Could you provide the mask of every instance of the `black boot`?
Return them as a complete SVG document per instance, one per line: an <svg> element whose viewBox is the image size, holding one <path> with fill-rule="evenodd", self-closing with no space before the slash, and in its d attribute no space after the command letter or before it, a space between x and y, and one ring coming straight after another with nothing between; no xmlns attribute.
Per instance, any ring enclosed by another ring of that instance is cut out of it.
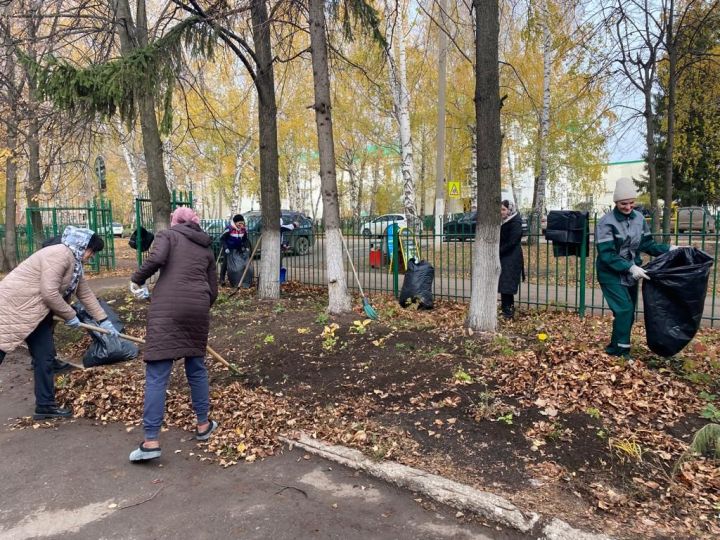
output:
<svg viewBox="0 0 720 540"><path fill-rule="evenodd" d="M62 408L55 405L51 406L36 406L35 413L33 417L34 420L38 420L56 418L65 418L72 417L72 410L68 408Z"/></svg>
<svg viewBox="0 0 720 540"><path fill-rule="evenodd" d="M514 296L510 294L501 294L501 306L502 314L504 318L509 320L514 318Z"/></svg>

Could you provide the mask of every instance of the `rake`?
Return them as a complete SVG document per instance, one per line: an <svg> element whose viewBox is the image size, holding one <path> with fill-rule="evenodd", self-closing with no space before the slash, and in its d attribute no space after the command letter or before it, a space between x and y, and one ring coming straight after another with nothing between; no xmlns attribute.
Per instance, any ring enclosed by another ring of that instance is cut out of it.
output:
<svg viewBox="0 0 720 540"><path fill-rule="evenodd" d="M364 292L353 263L351 255L347 247L344 237L340 231L338 231L350 265L362 298L363 309L368 318L374 320L378 320L379 316L375 309L373 308Z"/></svg>
<svg viewBox="0 0 720 540"><path fill-rule="evenodd" d="M234 290L228 296L228 298L232 297L238 292L241 287L246 275L248 270L254 259L256 252L260 245L263 236L259 236L255 246L252 251L249 259L241 276L241 278Z"/></svg>
<svg viewBox="0 0 720 540"><path fill-rule="evenodd" d="M227 361L216 351L207 344L206 349L209 354L219 362L230 370L234 374L240 376L244 375L240 369L234 364ZM103 334L110 334L110 331L100 327L80 322L79 327L84 329ZM121 333L117 336L123 339L140 344L147 344L144 339ZM66 322L61 317L53 317L60 322Z"/></svg>

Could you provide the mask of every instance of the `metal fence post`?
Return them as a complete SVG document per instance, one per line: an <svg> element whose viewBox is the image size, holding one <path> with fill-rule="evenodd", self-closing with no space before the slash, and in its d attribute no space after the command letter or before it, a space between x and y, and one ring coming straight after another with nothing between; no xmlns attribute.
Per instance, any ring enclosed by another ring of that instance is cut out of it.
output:
<svg viewBox="0 0 720 540"><path fill-rule="evenodd" d="M585 223L583 233L580 256L579 282L579 301L578 312L580 318L584 318L586 307L586 275L587 253L587 244L589 237L589 212L588 217Z"/></svg>
<svg viewBox="0 0 720 540"><path fill-rule="evenodd" d="M398 228L396 225L393 229L393 265L392 263L393 271L393 290L395 298L399 298L399 239Z"/></svg>

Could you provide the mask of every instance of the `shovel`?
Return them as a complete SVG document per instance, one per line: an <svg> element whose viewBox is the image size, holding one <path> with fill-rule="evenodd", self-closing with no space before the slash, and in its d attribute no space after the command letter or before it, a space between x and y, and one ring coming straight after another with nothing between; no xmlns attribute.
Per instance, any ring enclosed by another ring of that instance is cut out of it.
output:
<svg viewBox="0 0 720 540"><path fill-rule="evenodd" d="M230 370L234 375L243 376L242 372L236 365L231 363L226 360L216 351L208 345L206 349L209 354L219 362ZM110 334L111 332L103 328L80 322L79 327L91 331L104 334ZM144 344L147 342L144 339L121 333L117 336L123 339L140 344ZM57 317L54 319L61 322L65 322L63 318Z"/></svg>

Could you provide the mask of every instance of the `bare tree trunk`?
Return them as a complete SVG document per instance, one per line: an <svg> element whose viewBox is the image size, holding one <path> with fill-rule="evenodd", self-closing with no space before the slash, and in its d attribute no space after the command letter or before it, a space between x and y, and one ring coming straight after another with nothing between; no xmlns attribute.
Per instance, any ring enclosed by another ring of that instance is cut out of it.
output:
<svg viewBox="0 0 720 540"><path fill-rule="evenodd" d="M397 37L398 54L396 63L393 56L391 40L388 47L388 55L391 75L394 89L395 105L395 112L399 127L401 151L401 171L403 179L403 204L409 227L414 230L417 228L419 221L417 217L413 154L410 120L410 98L407 83L406 49L405 44L405 11L401 8L398 13L400 20L400 31Z"/></svg>
<svg viewBox="0 0 720 540"><path fill-rule="evenodd" d="M345 277L342 238L340 228L340 218L335 163L328 64L326 39L325 0L309 0L309 19L315 101L314 106L317 131L320 168L321 189L323 202L323 219L325 226L325 243L329 301L328 312L333 314L348 312L352 309Z"/></svg>
<svg viewBox="0 0 720 540"><path fill-rule="evenodd" d="M539 216L545 212L545 205L548 168L548 139L550 119L550 110L551 92L550 88L552 59L551 40L549 25L549 16L547 0L542 0L540 6L540 22L542 33L543 67L543 101L541 113L539 135L539 174L536 181L533 203L533 211Z"/></svg>
<svg viewBox="0 0 720 540"><path fill-rule="evenodd" d="M260 160L260 202L262 218L262 253L258 291L258 297L265 299L278 299L280 295L279 270L280 266L280 218L279 165L277 134L277 108L275 92L271 37L266 0L252 0L250 5L251 13L253 38L257 60L257 69L255 81L258 97L259 154Z"/></svg>
<svg viewBox="0 0 720 540"><path fill-rule="evenodd" d="M379 156L376 156L373 162L372 179L372 185L371 189L373 196L370 198L369 215L372 216L376 213L375 196L377 193L380 182L380 160Z"/></svg>
<svg viewBox="0 0 720 540"><path fill-rule="evenodd" d="M666 33L668 61L668 91L667 114L667 132L665 161L664 196L663 229L664 241L669 241L671 225L673 194L673 164L676 115L676 100L678 47L674 27L674 0L669 0L669 4L667 16L667 28Z"/></svg>
<svg viewBox="0 0 720 540"><path fill-rule="evenodd" d="M511 152L508 148L507 156L508 170L508 177L510 184L511 190L516 207L519 206L519 194L516 185L515 170L512 158Z"/></svg>
<svg viewBox="0 0 720 540"><path fill-rule="evenodd" d="M130 178L130 186L133 199L138 199L140 190L139 188L138 171L138 158L135 153L134 136L134 130L131 128L126 135L121 121L116 121L116 128L120 137L120 141L124 157Z"/></svg>
<svg viewBox="0 0 720 540"><path fill-rule="evenodd" d="M477 137L478 201L477 224L473 255L472 278L472 289L467 322L468 327L481 331L495 331L497 323L497 288L500 271L499 250L500 226L500 161L501 143L498 50L499 30L499 13L498 0L473 0L476 19L476 33L475 100Z"/></svg>
<svg viewBox="0 0 720 540"><path fill-rule="evenodd" d="M438 110L436 144L436 178L435 211L435 235L442 235L442 223L445 212L445 127L446 103L447 57L448 38L446 33L447 23L446 13L447 9L447 0L439 0L440 19L442 27L439 31L438 72Z"/></svg>
<svg viewBox="0 0 720 540"><path fill-rule="evenodd" d="M230 205L232 215L234 215L241 210L240 206L242 193L241 190L242 171L245 165L244 155L248 148L251 142L251 138L247 137L243 142L239 144L236 153L236 161L232 189Z"/></svg>
<svg viewBox="0 0 720 540"><path fill-rule="evenodd" d="M7 142L8 155L6 159L5 170L6 179L5 192L5 236L3 245L4 249L4 255L0 263L0 269L7 272L17 266L16 247L16 239L17 185L17 166L16 159L18 130L17 127L17 119L16 115L12 114L10 119L6 120ZM14 66L7 71L11 74L14 73Z"/></svg>
<svg viewBox="0 0 720 540"><path fill-rule="evenodd" d="M39 105L35 97L37 84L34 74L30 70L25 69L28 86L28 91L26 117L28 122L26 141L28 152L28 179L25 189L26 204L27 208L35 208L39 206L39 196L41 192L43 181L40 170L40 123L38 117ZM31 7L29 16L27 20L27 27L29 38L28 55L33 62L37 58L36 50L37 28L39 24L37 7ZM42 222L42 216L40 212L31 212L31 217L35 248L39 247L44 238L44 234Z"/></svg>
<svg viewBox="0 0 720 540"><path fill-rule="evenodd" d="M420 154L420 168L418 177L419 191L419 214L423 221L426 214L426 200L425 202L427 187L426 188L427 172L427 133L423 128L421 131Z"/></svg>
<svg viewBox="0 0 720 540"><path fill-rule="evenodd" d="M167 185L169 191L175 190L177 187L176 177L172 168L173 148L172 142L168 137L162 141L163 157L163 168L165 172Z"/></svg>
<svg viewBox="0 0 720 540"><path fill-rule="evenodd" d="M163 162L162 142L160 138L153 96L143 93L138 98L141 129L144 154L147 170L148 180L147 180L153 215L154 229L158 231L169 227L171 210L170 194L167 185ZM117 21L116 26L121 45L122 54L129 54L137 46L147 46L147 24L145 0L136 0L137 24L134 25L128 0L114 0L115 4Z"/></svg>
<svg viewBox="0 0 720 540"><path fill-rule="evenodd" d="M655 131L655 126L652 102L652 84L645 86L644 96L645 100L645 110L644 114L646 129L647 160L648 178L648 189L650 197L650 206L653 214L652 227L655 232L659 231L661 220L658 211L657 170L656 164L657 158L656 154Z"/></svg>
<svg viewBox="0 0 720 540"><path fill-rule="evenodd" d="M478 186L477 168L475 163L471 163L471 169L469 185L471 197L471 210L477 210L477 184ZM468 126L471 133L471 142L472 154L473 156L477 155L477 138L475 126Z"/></svg>

